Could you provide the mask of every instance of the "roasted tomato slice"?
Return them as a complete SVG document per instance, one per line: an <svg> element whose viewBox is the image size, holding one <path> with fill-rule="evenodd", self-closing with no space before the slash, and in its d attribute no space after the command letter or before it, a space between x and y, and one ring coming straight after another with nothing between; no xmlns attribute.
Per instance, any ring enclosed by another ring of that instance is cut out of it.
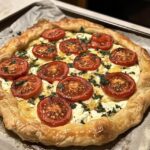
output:
<svg viewBox="0 0 150 150"><path fill-rule="evenodd" d="M72 114L72 110L68 103L62 98L58 97L48 97L40 101L38 105L37 110L38 115L41 120L42 121L48 125L54 127L64 125L68 122L70 121Z"/></svg>
<svg viewBox="0 0 150 150"><path fill-rule="evenodd" d="M39 45L35 45L33 49L32 50L33 54L37 57L45 59L50 59L54 58L57 54L57 51L55 46L53 45L41 44Z"/></svg>
<svg viewBox="0 0 150 150"><path fill-rule="evenodd" d="M44 31L41 36L46 39L48 39L50 41L56 41L64 37L65 35L65 31L61 29L57 28L55 29L49 29Z"/></svg>
<svg viewBox="0 0 150 150"><path fill-rule="evenodd" d="M100 58L94 54L90 53L82 53L84 54L80 54L78 57L77 55L74 61L74 66L76 69L85 71L88 70L96 70L99 66L101 62Z"/></svg>
<svg viewBox="0 0 150 150"><path fill-rule="evenodd" d="M127 66L128 67L134 65L138 62L137 55L136 53L126 48L118 48L114 50L113 50L110 55L110 61L114 63L115 64L123 66Z"/></svg>
<svg viewBox="0 0 150 150"><path fill-rule="evenodd" d="M109 81L107 82L103 82L108 84L102 84L101 86L103 90L107 95L116 99L117 100L123 100L130 97L136 90L136 85L134 80L128 75L124 73L118 72L114 73L109 73L105 75L105 80Z"/></svg>
<svg viewBox="0 0 150 150"><path fill-rule="evenodd" d="M5 60L0 63L0 76L6 79L12 80L17 78L21 76L26 74L27 73L29 68L28 66L28 62L23 59L15 57L11 58Z"/></svg>
<svg viewBox="0 0 150 150"><path fill-rule="evenodd" d="M42 80L36 76L34 75L26 75L28 76L24 76L19 78L13 82L11 88L12 94L16 97L18 97L26 99L37 96L41 91L42 85Z"/></svg>
<svg viewBox="0 0 150 150"><path fill-rule="evenodd" d="M41 67L37 74L38 74L39 77L43 79L49 81L47 82L53 83L53 81L57 81L61 80L66 77L69 71L68 65L64 62L58 61L54 61L49 63L48 63L42 66Z"/></svg>
<svg viewBox="0 0 150 150"><path fill-rule="evenodd" d="M56 90L57 94L64 98L74 102L83 100L87 100L88 99L92 96L93 92L93 88L91 84L86 80L80 77L68 77L64 79L58 83Z"/></svg>
<svg viewBox="0 0 150 150"><path fill-rule="evenodd" d="M65 53L68 54L79 54L83 52L87 51L87 48L85 43L83 43L78 39L71 38L73 39L68 39L61 42L59 46L60 50Z"/></svg>
<svg viewBox="0 0 150 150"><path fill-rule="evenodd" d="M108 50L112 47L113 43L113 39L110 35L97 33L94 33L92 36L91 41L89 45L89 47L90 47L103 50Z"/></svg>

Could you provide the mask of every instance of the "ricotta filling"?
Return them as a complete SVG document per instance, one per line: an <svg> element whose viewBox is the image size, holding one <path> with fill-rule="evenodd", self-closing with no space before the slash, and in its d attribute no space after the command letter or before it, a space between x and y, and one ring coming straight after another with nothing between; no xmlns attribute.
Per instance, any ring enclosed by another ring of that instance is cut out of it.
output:
<svg viewBox="0 0 150 150"><path fill-rule="evenodd" d="M97 70L93 71L88 71L88 73L84 72L86 71L81 71L71 67L73 65L70 65L69 71L69 75L72 76L76 75L84 78L91 82L93 86L94 92L93 96L88 100L80 102L77 102L71 105L72 109L72 116L71 123L81 123L83 124L92 120L100 118L103 116L107 116L108 117L113 115L126 106L127 102L127 100L116 102L112 101L102 90L98 85L100 85L100 79L98 75L99 74L104 74L107 72L122 72L127 73L133 78L136 83L138 82L140 73L140 69L138 65L136 65L129 67L124 67L117 65L111 63L109 59L109 51L106 51L96 50L92 48L89 48L88 51L100 57L103 63L100 66ZM36 112L37 110L37 105L40 100L44 97L57 94L56 93L56 89L58 82L56 81L52 84L51 84L44 80L42 80L43 84L43 89L40 95L35 99L29 99L28 101L18 98L18 104L20 111L20 113L28 118L32 118L38 120L40 120L39 119ZM36 40L30 43L29 47L24 51L17 51L16 54L17 55L21 57L26 57L30 65L30 68L29 73L34 74L36 75L39 68L41 66L46 63L50 62L51 61L46 61L35 57L32 52L33 46L36 44L44 43L48 43L49 41L40 37ZM59 40L56 44L58 55L55 60L58 60L63 61L69 64L69 63L73 63L73 61L76 56L72 54L71 55L67 55L60 51L59 46L59 45L62 40ZM66 32L65 40L66 39L73 38L77 38L85 42L89 41L91 37L91 35L86 33L76 33ZM10 90L12 82L13 81L8 81L1 78L0 77L1 84L3 89L7 92L11 92ZM110 51L114 49L122 46L114 44Z"/></svg>

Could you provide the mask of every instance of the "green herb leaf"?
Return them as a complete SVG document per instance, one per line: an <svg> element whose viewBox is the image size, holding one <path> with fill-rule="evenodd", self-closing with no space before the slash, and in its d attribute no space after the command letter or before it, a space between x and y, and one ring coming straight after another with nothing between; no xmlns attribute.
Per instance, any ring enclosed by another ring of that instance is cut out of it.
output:
<svg viewBox="0 0 150 150"><path fill-rule="evenodd" d="M90 111L90 110L87 106L86 104L81 101L79 101L79 102L82 106L84 109L84 111Z"/></svg>
<svg viewBox="0 0 150 150"><path fill-rule="evenodd" d="M121 109L121 107L120 106L116 104L115 106L117 109Z"/></svg>
<svg viewBox="0 0 150 150"><path fill-rule="evenodd" d="M2 68L5 73L9 73L8 67L4 67Z"/></svg>
<svg viewBox="0 0 150 150"><path fill-rule="evenodd" d="M51 97L57 96L56 95L56 93L54 92L52 92L50 96Z"/></svg>
<svg viewBox="0 0 150 150"><path fill-rule="evenodd" d="M55 59L55 60L59 60L57 61L62 60L66 58L62 57L56 56Z"/></svg>
<svg viewBox="0 0 150 150"><path fill-rule="evenodd" d="M15 82L15 86L21 86L26 82L28 81L26 80L21 80L23 81L19 81Z"/></svg>
<svg viewBox="0 0 150 150"><path fill-rule="evenodd" d="M48 84L47 89L51 89L51 86L49 85Z"/></svg>
<svg viewBox="0 0 150 150"><path fill-rule="evenodd" d="M37 58L35 59L30 63L30 67L38 67L40 65L36 64L36 61L39 59Z"/></svg>
<svg viewBox="0 0 150 150"><path fill-rule="evenodd" d="M109 84L109 80L106 79L104 75L99 76L100 78L100 83L101 85L105 85Z"/></svg>
<svg viewBox="0 0 150 150"><path fill-rule="evenodd" d="M64 85L61 83L60 83L56 86L60 89L63 90L64 89Z"/></svg>
<svg viewBox="0 0 150 150"><path fill-rule="evenodd" d="M87 73L87 71L82 71L77 74L81 75Z"/></svg>
<svg viewBox="0 0 150 150"><path fill-rule="evenodd" d="M94 99L102 99L103 95L99 95L95 94L91 97Z"/></svg>
<svg viewBox="0 0 150 150"><path fill-rule="evenodd" d="M77 74L72 72L69 74L72 76L77 76Z"/></svg>
<svg viewBox="0 0 150 150"><path fill-rule="evenodd" d="M129 72L129 74L135 74L135 72L131 71L133 72Z"/></svg>
<svg viewBox="0 0 150 150"><path fill-rule="evenodd" d="M103 104L99 103L96 109L96 110L98 113L105 112L106 112L106 111L102 105Z"/></svg>
<svg viewBox="0 0 150 150"><path fill-rule="evenodd" d="M69 68L73 68L73 63L68 63Z"/></svg>
<svg viewBox="0 0 150 150"><path fill-rule="evenodd" d="M107 65L102 62L102 64L106 69L110 69L111 68L111 64Z"/></svg>
<svg viewBox="0 0 150 150"><path fill-rule="evenodd" d="M35 105L35 99L34 98L30 98L28 101L28 103L32 103L30 104Z"/></svg>
<svg viewBox="0 0 150 150"><path fill-rule="evenodd" d="M100 51L101 54L105 56L106 55L110 55L110 51Z"/></svg>
<svg viewBox="0 0 150 150"><path fill-rule="evenodd" d="M82 121L79 123L85 124L84 120L80 120Z"/></svg>
<svg viewBox="0 0 150 150"><path fill-rule="evenodd" d="M25 50L20 50L22 51L17 51L17 55L21 58L27 58L26 53L27 55L27 51Z"/></svg>
<svg viewBox="0 0 150 150"><path fill-rule="evenodd" d="M85 31L84 32L84 27L81 26L79 32L84 33Z"/></svg>
<svg viewBox="0 0 150 150"><path fill-rule="evenodd" d="M90 79L87 80L95 86L100 86L99 83L98 85L96 81L95 81L93 76L91 76Z"/></svg>
<svg viewBox="0 0 150 150"><path fill-rule="evenodd" d="M45 98L45 96L43 95L39 95L39 99L41 100Z"/></svg>
<svg viewBox="0 0 150 150"><path fill-rule="evenodd" d="M77 105L74 103L73 103L69 105L72 107L70 108L75 109Z"/></svg>

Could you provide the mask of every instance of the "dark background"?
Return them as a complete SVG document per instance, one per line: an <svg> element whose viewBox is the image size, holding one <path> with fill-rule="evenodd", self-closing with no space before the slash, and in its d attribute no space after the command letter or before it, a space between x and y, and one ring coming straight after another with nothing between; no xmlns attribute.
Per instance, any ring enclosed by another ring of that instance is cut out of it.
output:
<svg viewBox="0 0 150 150"><path fill-rule="evenodd" d="M73 4L74 5L89 9L90 10L91 10L114 17L124 20L144 26L149 27L150 27L150 0L61 0L61 1Z"/></svg>

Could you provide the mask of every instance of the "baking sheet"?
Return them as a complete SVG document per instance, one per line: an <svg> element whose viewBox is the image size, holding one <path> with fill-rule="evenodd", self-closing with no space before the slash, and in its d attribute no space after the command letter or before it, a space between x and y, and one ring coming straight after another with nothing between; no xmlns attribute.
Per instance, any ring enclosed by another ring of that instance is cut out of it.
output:
<svg viewBox="0 0 150 150"><path fill-rule="evenodd" d="M80 149L89 150L150 150L150 111L146 111L148 112L146 113L143 121L140 125L135 128L131 129L127 132L120 136L114 141L106 145L102 146L98 146L78 147L60 148L52 147L48 147L40 145L28 143L26 142L22 142L16 135L9 131L6 131L3 125L2 120L0 120L0 150L31 150L54 150L58 149L67 150L65 149L72 150L82 150ZM61 11L50 1L43 1L35 4L26 14L21 17L11 25L11 26L0 33L0 45L2 45L11 38L17 35L20 31L24 31L26 28L31 26L39 20L43 18L48 19L52 21L58 20L65 17L65 16L62 11ZM150 39L145 38L137 35L121 31L118 31L124 33L134 41L139 44L145 48L150 52Z"/></svg>

